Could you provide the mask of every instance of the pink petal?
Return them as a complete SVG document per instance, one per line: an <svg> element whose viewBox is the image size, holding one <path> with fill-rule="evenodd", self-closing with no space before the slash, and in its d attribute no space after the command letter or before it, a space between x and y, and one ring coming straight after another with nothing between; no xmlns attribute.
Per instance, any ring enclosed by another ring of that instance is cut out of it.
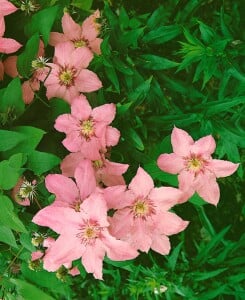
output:
<svg viewBox="0 0 245 300"><path fill-rule="evenodd" d="M49 43L51 46L55 46L59 43L65 42L69 41L68 37L66 36L62 33L55 32L51 32L50 35ZM71 43L72 45L72 42Z"/></svg>
<svg viewBox="0 0 245 300"><path fill-rule="evenodd" d="M68 133L66 137L62 142L65 148L71 152L79 152L81 149L81 138L79 134L79 131L73 131L69 133Z"/></svg>
<svg viewBox="0 0 245 300"><path fill-rule="evenodd" d="M216 144L214 138L210 135L203 137L196 141L191 147L191 153L210 156L215 150L216 146Z"/></svg>
<svg viewBox="0 0 245 300"><path fill-rule="evenodd" d="M171 248L170 244L169 239L167 236L163 235L155 235L152 242L151 247L151 249L163 255L165 255L169 254Z"/></svg>
<svg viewBox="0 0 245 300"><path fill-rule="evenodd" d="M102 87L102 83L99 79L97 75L93 72L89 70L85 69L82 69L77 77L76 76L75 83L77 87L80 92L92 92L97 90L101 88Z"/></svg>
<svg viewBox="0 0 245 300"><path fill-rule="evenodd" d="M120 137L120 131L117 129L113 127L109 126L107 126L106 130L106 134L105 139L106 137L106 146L108 147L112 146L116 146L118 144Z"/></svg>
<svg viewBox="0 0 245 300"><path fill-rule="evenodd" d="M80 151L85 158L92 160L99 160L101 157L100 150L102 147L101 143L99 139L95 137L92 137L90 141L88 141L84 140L78 151ZM75 152L74 150L73 152Z"/></svg>
<svg viewBox="0 0 245 300"><path fill-rule="evenodd" d="M5 16L13 13L17 10L19 9L17 8L10 2L6 0L0 0L0 14L1 16Z"/></svg>
<svg viewBox="0 0 245 300"><path fill-rule="evenodd" d="M82 25L82 34L84 37L86 39L90 41L95 39L98 35L99 34L100 24L96 23L96 19L99 18L100 18L100 14L99 10L96 10L94 13L84 20L83 24Z"/></svg>
<svg viewBox="0 0 245 300"><path fill-rule="evenodd" d="M153 200L156 206L157 205L161 211L166 211L175 205L181 202L184 195L183 196L183 191L180 190L175 188L169 187L158 187L160 188L156 188L152 189L149 195L149 199Z"/></svg>
<svg viewBox="0 0 245 300"><path fill-rule="evenodd" d="M80 96L75 98L72 103L71 108L71 114L79 120L87 120L90 116L92 112L92 109L87 99L84 95L80 95Z"/></svg>
<svg viewBox="0 0 245 300"><path fill-rule="evenodd" d="M29 104L33 101L35 93L34 95L34 93L33 89L31 87L29 80L28 80L24 82L23 82L22 86L22 90L23 98L25 104Z"/></svg>
<svg viewBox="0 0 245 300"><path fill-rule="evenodd" d="M112 260L118 261L122 261L132 259L138 256L139 253L134 249L127 243L123 241L118 240L114 237L110 235L107 231L104 231L101 239L106 247L106 253L108 257Z"/></svg>
<svg viewBox="0 0 245 300"><path fill-rule="evenodd" d="M106 171L109 174L120 175L126 172L129 166L128 164L122 164L120 163L112 162L106 159L105 161Z"/></svg>
<svg viewBox="0 0 245 300"><path fill-rule="evenodd" d="M114 120L116 112L116 108L115 104L111 103L112 104L105 104L97 107L93 109L92 115L94 119L98 122L104 122L107 124L109 124Z"/></svg>
<svg viewBox="0 0 245 300"><path fill-rule="evenodd" d="M194 144L194 142L191 136L185 131L176 127L174 127L174 128L171 135L171 141L173 149L173 152L180 156L188 156L190 153L190 146Z"/></svg>
<svg viewBox="0 0 245 300"><path fill-rule="evenodd" d="M43 244L42 246L46 248L48 248L52 246L55 242L55 239L51 237L48 237L44 239Z"/></svg>
<svg viewBox="0 0 245 300"><path fill-rule="evenodd" d="M178 175L179 187L182 191L183 191L188 194L188 197L190 197L194 194L195 190L195 186L194 182L195 178L195 174L193 172L189 172L189 171L184 170ZM182 203L184 200L180 202ZM186 199L187 201L187 198Z"/></svg>
<svg viewBox="0 0 245 300"><path fill-rule="evenodd" d="M68 204L68 205L73 203L78 197L79 199L79 192L77 187L73 180L62 175L58 174L51 174L47 176L46 175L45 182L46 188L47 188L49 192L55 194L56 196L56 200L61 201Z"/></svg>
<svg viewBox="0 0 245 300"><path fill-rule="evenodd" d="M73 276L76 276L80 274L80 272L78 268L76 267L74 267L68 271L69 274Z"/></svg>
<svg viewBox="0 0 245 300"><path fill-rule="evenodd" d="M43 262L44 262L43 266L47 271L51 271L53 272L57 270L60 266L67 263L71 263L72 261L77 259L81 257L85 251L85 247L84 246L79 240L76 236L72 236L72 235L67 234L65 235L61 235L52 246L48 249L47 253L44 257Z"/></svg>
<svg viewBox="0 0 245 300"><path fill-rule="evenodd" d="M101 279L102 281L102 269L103 261L105 254L105 250L103 245L100 240L97 239L95 245L92 246L88 245L82 257L82 263L88 273L93 273L93 274L96 279Z"/></svg>
<svg viewBox="0 0 245 300"><path fill-rule="evenodd" d="M172 174L176 174L180 172L181 170L185 168L184 162L183 158L174 153L170 153L172 154L162 154L158 157L157 164L160 169L168 173Z"/></svg>
<svg viewBox="0 0 245 300"><path fill-rule="evenodd" d="M210 172L214 172L214 173L217 178L229 176L235 172L239 166L239 164L236 164L229 161L213 159L211 160L210 160L207 167L210 171Z"/></svg>
<svg viewBox="0 0 245 300"><path fill-rule="evenodd" d="M183 220L175 214L170 212L162 212L157 216L156 217L156 226L157 226L156 230L161 234L167 235L171 235L176 234L182 231L186 228L189 223L190 222L186 221Z"/></svg>
<svg viewBox="0 0 245 300"><path fill-rule="evenodd" d="M71 55L74 50L74 46L70 43L68 42L64 42L62 43L58 43L55 47L54 59L56 62L58 64L64 67L65 66L69 65L69 60Z"/></svg>
<svg viewBox="0 0 245 300"><path fill-rule="evenodd" d="M75 178L80 192L80 196L82 200L88 197L91 193L95 191L96 187L96 181L93 167L91 161L87 159L83 159L79 164L75 170Z"/></svg>
<svg viewBox="0 0 245 300"><path fill-rule="evenodd" d="M60 167L62 171L62 174L68 177L74 177L74 173L75 169L78 165L84 158L84 156L79 152L75 153L71 153L65 157L61 163Z"/></svg>
<svg viewBox="0 0 245 300"><path fill-rule="evenodd" d="M4 17L0 15L0 36L1 38L4 34L5 30L5 22Z"/></svg>
<svg viewBox="0 0 245 300"><path fill-rule="evenodd" d="M109 230L111 234L117 238L121 239L122 238L129 237L130 230L131 231L134 227L134 221L133 217L129 208L124 208L126 209L120 209L115 212L112 218L110 216L109 221L110 225Z"/></svg>
<svg viewBox="0 0 245 300"><path fill-rule="evenodd" d="M77 128L77 124L78 122L76 118L70 114L65 114L61 115L56 119L54 127L57 131L63 132L68 134L69 133L73 131Z"/></svg>
<svg viewBox="0 0 245 300"><path fill-rule="evenodd" d="M133 200L132 196L131 198L131 193L126 192L127 187L124 185L117 185L119 186L114 186L104 189L104 195L107 205L108 209L121 209L132 204Z"/></svg>
<svg viewBox="0 0 245 300"><path fill-rule="evenodd" d="M97 54L99 55L101 54L101 50L100 47L103 40L101 38L97 38L91 41L89 41L89 45L92 51Z"/></svg>
<svg viewBox="0 0 245 300"><path fill-rule="evenodd" d="M18 73L16 65L17 63L17 58L19 57L15 56L10 56L6 58L3 63L4 65L4 70L7 75L13 78L19 75L18 74Z"/></svg>
<svg viewBox="0 0 245 300"><path fill-rule="evenodd" d="M44 253L43 252L38 250L39 251L32 252L31 255L31 261L34 261L39 259L43 257Z"/></svg>
<svg viewBox="0 0 245 300"><path fill-rule="evenodd" d="M80 38L81 36L82 31L80 25L74 22L74 21L68 13L64 13L64 15L62 18L62 25L63 31L66 37L67 37L71 40L75 40Z"/></svg>
<svg viewBox="0 0 245 300"><path fill-rule="evenodd" d="M70 60L70 64L77 68L76 69L80 70L82 67L82 69L86 69L93 58L93 53L86 47L80 47L82 48L77 48L71 53Z"/></svg>
<svg viewBox="0 0 245 300"><path fill-rule="evenodd" d="M14 39L6 38L0 38L0 53L5 53L7 54L15 52L20 49L21 46L22 48L22 45L15 40Z"/></svg>
<svg viewBox="0 0 245 300"><path fill-rule="evenodd" d="M127 240L134 249L140 250L144 252L148 252L150 249L152 243L152 239L151 237L152 235L149 229L148 227L147 229L147 224L141 219L136 219L130 233L128 233L128 237Z"/></svg>
<svg viewBox="0 0 245 300"><path fill-rule="evenodd" d="M216 181L216 178L214 174L210 172L206 172L205 174L201 175L200 174L198 178L196 181L196 191L199 195L201 197L207 202L216 206L218 204L220 196L220 192L219 187Z"/></svg>
<svg viewBox="0 0 245 300"><path fill-rule="evenodd" d="M147 197L150 192L154 187L154 184L152 179L149 174L144 171L145 170L140 167L139 167L136 175L132 180L128 187L131 191L132 190L135 195L143 197Z"/></svg>

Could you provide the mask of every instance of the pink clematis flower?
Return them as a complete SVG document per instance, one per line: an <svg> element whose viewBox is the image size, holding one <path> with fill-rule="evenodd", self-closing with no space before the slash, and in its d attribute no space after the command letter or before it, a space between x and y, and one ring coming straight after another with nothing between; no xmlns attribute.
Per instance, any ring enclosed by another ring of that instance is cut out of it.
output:
<svg viewBox="0 0 245 300"><path fill-rule="evenodd" d="M13 13L19 9L12 4L12 3L6 0L0 0L0 17L2 17Z"/></svg>
<svg viewBox="0 0 245 300"><path fill-rule="evenodd" d="M228 161L212 159L211 154L214 152L216 145L214 138L210 135L204 137L194 142L191 136L185 131L175 127L172 132L171 141L174 153L168 154L161 154L158 159L157 163L160 169L171 174L178 174L179 188L185 192L187 196L184 202L196 192L207 202L216 206L220 197L220 192L219 187L216 181L216 178L229 176L236 171L239 165Z"/></svg>
<svg viewBox="0 0 245 300"><path fill-rule="evenodd" d="M175 188L167 187L154 188L154 184L152 179L140 166L135 177L134 176L126 191L126 186L117 186L109 187L104 190L104 195L107 202L108 208L116 209L116 211L110 219L110 231L112 235L119 239L127 241L133 248L146 252L148 252L150 248L159 253L165 255L169 253L171 247L168 236L178 233L184 230L189 223L183 220L175 214L167 211L180 201L183 196L183 192Z"/></svg>
<svg viewBox="0 0 245 300"><path fill-rule="evenodd" d="M90 196L92 192L96 191L96 182L93 169L89 160L84 160L82 164L79 164L76 170L74 175L76 183L71 179L63 175L59 174L52 174L48 175L45 179L46 188L52 193L56 195L55 201L50 205L56 207L68 207L74 209L75 213L80 211L80 206L83 200Z"/></svg>
<svg viewBox="0 0 245 300"><path fill-rule="evenodd" d="M97 54L101 53L100 49L100 45L103 39L97 37L100 32L100 27L101 25L96 22L96 19L100 18L100 13L97 9L92 15L85 19L85 20L81 26L74 21L68 13L64 13L64 15L62 18L62 28L64 33L52 32L51 31L50 36L49 45L55 46L59 43L68 41L76 48L83 47L87 47L93 52Z"/></svg>
<svg viewBox="0 0 245 300"><path fill-rule="evenodd" d="M129 166L128 164L124 164L108 161L110 160L106 159L104 154L101 154L101 158L97 160L91 161L91 165L93 166L94 174L98 185L103 184L107 186L122 185L126 184L123 177L122 174L126 172ZM65 157L60 166L63 175L70 177L74 177L74 173L76 168L78 164L84 161L84 155L80 152L75 153L71 153Z"/></svg>
<svg viewBox="0 0 245 300"><path fill-rule="evenodd" d="M135 258L139 253L130 247L127 243L116 239L108 231L109 224L107 220L107 207L105 201L100 193L94 193L82 202L80 212L76 212L72 209L68 208L49 206L41 210L33 217L33 222L39 225L49 227L61 235L56 241L48 250L43 259L44 263L44 268L49 271L56 271L62 264L71 262L74 260L81 258L86 271L93 274L95 278L102 279L102 269L103 259L106 254L111 259L121 261Z"/></svg>
<svg viewBox="0 0 245 300"><path fill-rule="evenodd" d="M89 49L85 47L81 48L75 48L68 42L60 43L55 47L54 62L46 64L51 67L51 71L48 77L45 81L44 84L47 89L46 95L49 99L53 97L58 97L62 98L68 102L68 103L72 103L73 98L80 95L80 92L90 92L95 91L101 88L102 84L97 75L93 72L87 69L88 66L93 57L93 55Z"/></svg>
<svg viewBox="0 0 245 300"><path fill-rule="evenodd" d="M63 114L57 118L54 126L56 130L66 133L66 137L62 143L70 152L81 152L84 157L93 160L97 160L101 159L100 151L107 147L117 145L120 135L119 131L115 128L108 126L111 123L115 116L116 108L114 104L106 104L92 109L87 100L86 97L81 95L81 96L75 98L71 105L71 114Z"/></svg>
<svg viewBox="0 0 245 300"><path fill-rule="evenodd" d="M5 30L5 22L3 17L0 12L0 53L3 53L7 54L15 52L21 47L22 47L22 45L13 39L7 38L3 38L3 37Z"/></svg>

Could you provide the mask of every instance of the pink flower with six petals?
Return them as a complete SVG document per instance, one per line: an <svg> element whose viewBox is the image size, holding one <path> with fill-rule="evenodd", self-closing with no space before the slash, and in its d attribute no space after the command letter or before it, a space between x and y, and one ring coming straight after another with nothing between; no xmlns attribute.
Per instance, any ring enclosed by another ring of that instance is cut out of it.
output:
<svg viewBox="0 0 245 300"><path fill-rule="evenodd" d="M119 131L115 128L108 126L111 123L115 116L116 108L114 104L105 104L92 109L87 100L86 97L81 95L80 97L76 97L71 105L71 114L63 114L57 118L54 126L56 130L66 133L66 137L62 143L70 152L81 152L84 157L93 160L97 160L101 158L100 151L107 147L117 145L120 135Z"/></svg>
<svg viewBox="0 0 245 300"><path fill-rule="evenodd" d="M195 191L207 202L214 205L217 205L220 195L219 187L216 181L216 178L229 176L235 172L239 165L228 161L222 160L212 159L211 155L215 150L216 144L214 138L210 135L204 137L194 142L191 136L185 131L176 127L172 130L171 141L174 153L168 154L161 154L157 161L159 168L166 172L173 174L178 174L179 188L186 193L185 201L195 193Z"/></svg>
<svg viewBox="0 0 245 300"><path fill-rule="evenodd" d="M104 190L104 195L107 202L108 208L117 209L110 221L110 231L115 237L126 241L134 248L148 253L150 248L159 253L165 255L169 253L170 249L170 244L168 236L178 233L184 230L189 223L183 220L172 212L168 212L169 209L179 202L183 196L183 192L175 188L169 187L164 187L154 188L154 184L152 179L140 166L135 177L134 176L126 191L126 186L117 186L109 187Z"/></svg>

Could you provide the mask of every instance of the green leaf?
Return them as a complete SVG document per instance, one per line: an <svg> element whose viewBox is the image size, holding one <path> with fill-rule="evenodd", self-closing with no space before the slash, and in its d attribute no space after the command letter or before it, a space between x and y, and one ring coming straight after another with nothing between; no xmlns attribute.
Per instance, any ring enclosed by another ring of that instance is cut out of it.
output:
<svg viewBox="0 0 245 300"><path fill-rule="evenodd" d="M25 154L21 153L19 153L12 155L9 159L9 165L14 168L19 169L26 163L27 157Z"/></svg>
<svg viewBox="0 0 245 300"><path fill-rule="evenodd" d="M17 291L19 296L23 297L24 300L31 300L35 299L36 300L55 300L55 299L41 290L35 286L25 281L18 279L10 279L11 282L16 285Z"/></svg>
<svg viewBox="0 0 245 300"><path fill-rule="evenodd" d="M12 131L6 130L0 130L0 151L5 151L10 149L14 147L24 140L25 138L25 136L23 134Z"/></svg>
<svg viewBox="0 0 245 300"><path fill-rule="evenodd" d="M169 256L168 258L167 256L168 264L168 265L172 272L173 271L174 271L176 266L177 260L179 256L181 248L183 244L183 242L182 242L177 246L176 246Z"/></svg>
<svg viewBox="0 0 245 300"><path fill-rule="evenodd" d="M37 151L33 151L28 157L28 159L27 168L33 171L36 175L40 175L50 170L54 167L58 165L60 162L61 161L60 158L53 154L42 152Z"/></svg>
<svg viewBox="0 0 245 300"><path fill-rule="evenodd" d="M105 71L106 74L108 78L111 82L118 93L119 93L120 89L118 77L114 68L115 67L109 66L104 65Z"/></svg>
<svg viewBox="0 0 245 300"><path fill-rule="evenodd" d="M180 64L173 61L167 59L163 57L158 56L149 54L144 54L146 55L140 55L138 61L137 60L137 65L141 66L143 68L153 70L163 70L172 68L177 66Z"/></svg>
<svg viewBox="0 0 245 300"><path fill-rule="evenodd" d="M197 272L193 273L193 277L194 277L196 281L201 281L209 279L214 277L222 273L228 269L229 268L220 268L220 269L212 271L206 272L199 272L201 273Z"/></svg>
<svg viewBox="0 0 245 300"><path fill-rule="evenodd" d="M0 111L3 112L7 113L11 112L11 114L13 117L13 119L19 116L23 113L25 109L25 105L23 101L22 94L22 90L20 81L21 80L17 77L10 82L5 90L2 98L0 104Z"/></svg>
<svg viewBox="0 0 245 300"><path fill-rule="evenodd" d="M38 52L39 44L39 37L38 33L36 33L27 41L25 49L18 57L17 64L18 73L22 76L28 79L31 73L32 66L31 65L32 61L36 58Z"/></svg>
<svg viewBox="0 0 245 300"><path fill-rule="evenodd" d="M36 250L36 249L31 242L30 234L28 233L22 233L20 236L20 241L21 245L31 252L37 251Z"/></svg>
<svg viewBox="0 0 245 300"><path fill-rule="evenodd" d="M201 206L207 204L196 192L188 201L193 204L197 206Z"/></svg>
<svg viewBox="0 0 245 300"><path fill-rule="evenodd" d="M18 247L16 243L14 234L13 233L8 227L1 225L0 226L0 241L11 246L12 247L16 248Z"/></svg>
<svg viewBox="0 0 245 300"><path fill-rule="evenodd" d="M14 187L17 182L21 172L17 169L12 167L7 160L4 160L0 162L0 188L6 190L8 190Z"/></svg>
<svg viewBox="0 0 245 300"><path fill-rule="evenodd" d="M0 195L0 203L1 207L0 212L0 224L8 227L16 231L22 232L26 232L25 226L23 224L13 210L14 208L12 201L6 196L4 195Z"/></svg>
<svg viewBox="0 0 245 300"><path fill-rule="evenodd" d="M44 9L40 11L33 15L31 21L26 25L25 29L26 33L28 36L32 36L33 34L38 33L41 35L44 42L45 46L47 46L49 39L50 32L56 17L58 10L59 6L53 6Z"/></svg>
<svg viewBox="0 0 245 300"><path fill-rule="evenodd" d="M125 139L130 143L137 149L141 151L145 150L144 149L144 145L140 137L136 131L132 128L129 128L124 134Z"/></svg>
<svg viewBox="0 0 245 300"><path fill-rule="evenodd" d="M142 41L146 43L150 43L159 45L164 43L175 38L177 36L182 32L182 30L181 26L176 24L177 25L161 26L160 26L156 29L148 33L143 37Z"/></svg>
<svg viewBox="0 0 245 300"><path fill-rule="evenodd" d="M91 9L93 2L93 0L82 0L84 1L78 0L73 0L71 3L71 5L78 8L83 10L88 11Z"/></svg>
<svg viewBox="0 0 245 300"><path fill-rule="evenodd" d="M151 83L153 77L151 76L150 78L146 80L138 86L136 87L134 91L131 92L128 96L128 100L133 102L135 106L136 105L140 105L144 100L147 96L148 93L150 89Z"/></svg>
<svg viewBox="0 0 245 300"><path fill-rule="evenodd" d="M23 153L29 153L33 151L37 146L45 133L45 131L41 130L41 129L29 126L17 126L19 127L14 127L13 129L15 132L23 134L25 137L26 138L15 147L10 150L8 150L5 154L9 156L13 154L22 152Z"/></svg>

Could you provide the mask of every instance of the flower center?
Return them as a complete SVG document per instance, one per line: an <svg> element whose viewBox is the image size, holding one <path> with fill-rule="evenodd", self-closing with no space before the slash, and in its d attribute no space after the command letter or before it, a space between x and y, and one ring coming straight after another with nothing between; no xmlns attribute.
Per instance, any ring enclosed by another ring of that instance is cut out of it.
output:
<svg viewBox="0 0 245 300"><path fill-rule="evenodd" d="M68 87L71 87L69 86L74 85L75 70L73 69L65 69L61 71L59 75L60 85L64 85Z"/></svg>
<svg viewBox="0 0 245 300"><path fill-rule="evenodd" d="M95 132L94 123L92 119L88 119L88 120L81 121L80 126L80 132L83 137L87 140L90 140L92 136L93 136Z"/></svg>
<svg viewBox="0 0 245 300"><path fill-rule="evenodd" d="M203 169L205 164L205 160L199 156L193 155L192 153L191 157L187 158L186 161L186 166L189 171L193 171L193 172L197 173Z"/></svg>
<svg viewBox="0 0 245 300"><path fill-rule="evenodd" d="M25 180L26 181L23 181L19 189L17 196L21 199L25 200L27 198L31 200L33 200L36 195L36 185L33 183L29 182Z"/></svg>
<svg viewBox="0 0 245 300"><path fill-rule="evenodd" d="M92 162L93 166L95 170L102 169L104 167L104 163L102 159L100 160L96 160Z"/></svg>
<svg viewBox="0 0 245 300"><path fill-rule="evenodd" d="M81 39L82 40L74 40L73 43L75 48L79 48L85 46L86 46L86 42L85 41Z"/></svg>
<svg viewBox="0 0 245 300"><path fill-rule="evenodd" d="M81 242L86 245L90 244L90 245L95 243L95 240L100 236L102 228L99 225L97 221L89 220L88 220L80 227L80 231L77 235L78 238L80 238Z"/></svg>
<svg viewBox="0 0 245 300"><path fill-rule="evenodd" d="M140 198L138 200L137 198L132 207L131 207L134 218L141 218L145 220L147 217L155 213L154 205L152 201L148 199L144 199Z"/></svg>
<svg viewBox="0 0 245 300"><path fill-rule="evenodd" d="M80 211L81 200L80 199L76 200L69 206L77 212L81 212Z"/></svg>

